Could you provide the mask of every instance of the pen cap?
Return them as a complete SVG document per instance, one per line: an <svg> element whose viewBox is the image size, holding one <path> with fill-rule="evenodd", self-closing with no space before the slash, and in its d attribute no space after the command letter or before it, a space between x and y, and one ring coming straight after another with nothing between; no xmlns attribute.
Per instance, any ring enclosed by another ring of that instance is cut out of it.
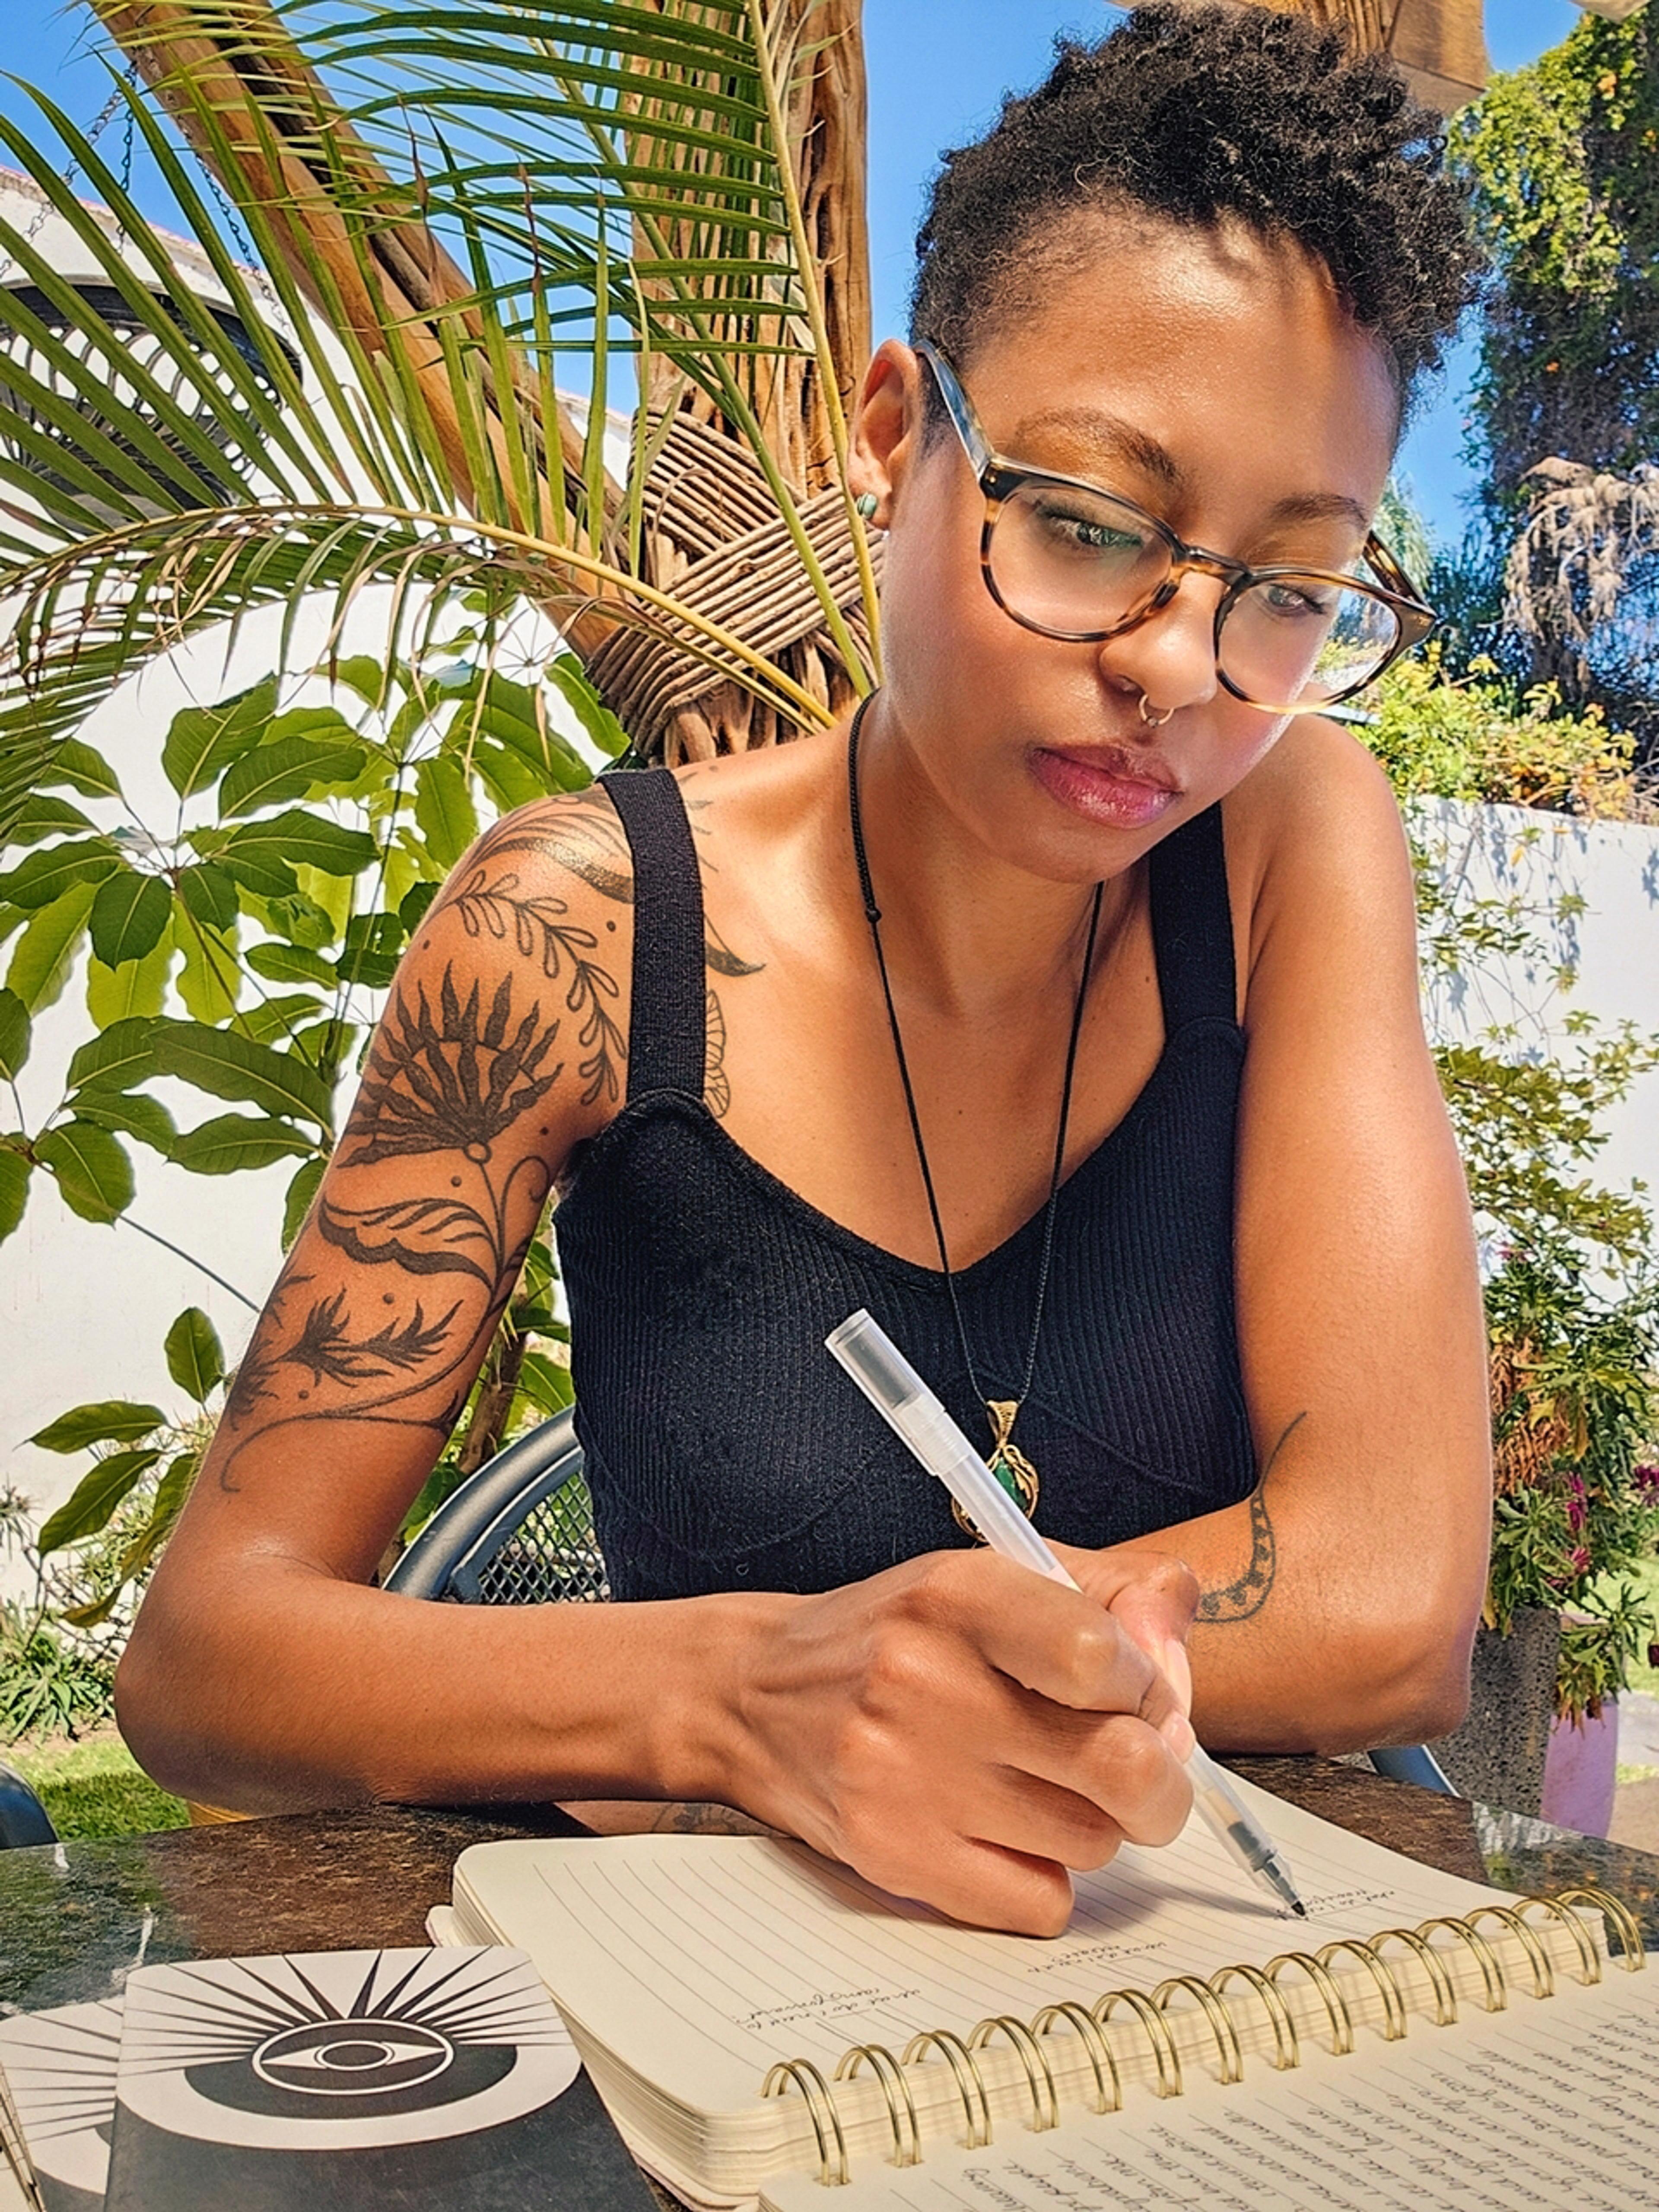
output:
<svg viewBox="0 0 1659 2212"><path fill-rule="evenodd" d="M1049 1579L1075 1588L1075 1583L1003 1489L941 1403L867 1310L860 1309L825 1338L826 1346L929 1472L943 1483L989 1547Z"/></svg>

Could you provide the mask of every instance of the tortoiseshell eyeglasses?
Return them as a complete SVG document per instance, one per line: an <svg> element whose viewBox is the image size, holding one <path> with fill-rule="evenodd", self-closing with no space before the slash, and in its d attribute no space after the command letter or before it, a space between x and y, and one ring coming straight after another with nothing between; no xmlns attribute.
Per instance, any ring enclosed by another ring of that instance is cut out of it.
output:
<svg viewBox="0 0 1659 2212"><path fill-rule="evenodd" d="M993 450L957 374L937 347L917 343L986 499L980 558L988 589L1006 614L1028 629L1065 641L1098 642L1126 634L1167 605L1188 573L1214 577L1226 586L1214 615L1214 650L1218 678L1233 697L1277 714L1320 713L1358 694L1434 629L1437 618L1381 540L1370 534L1360 558L1376 582L1354 574L1274 564L1258 569L1183 541L1160 519L1098 485L1015 463Z"/></svg>

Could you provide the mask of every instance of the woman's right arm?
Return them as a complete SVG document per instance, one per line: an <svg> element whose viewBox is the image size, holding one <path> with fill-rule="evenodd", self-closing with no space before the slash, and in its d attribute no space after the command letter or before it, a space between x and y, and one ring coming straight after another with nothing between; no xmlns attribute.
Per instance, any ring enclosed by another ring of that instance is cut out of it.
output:
<svg viewBox="0 0 1659 2212"><path fill-rule="evenodd" d="M1163 1841L1180 1825L1187 1793L1159 1728L1179 1743L1183 1723L1145 1649L1184 1635L1193 1589L1173 1564L1136 1560L1103 1607L984 1554L938 1553L820 1598L747 1592L656 1604L475 1608L402 1598L371 1587L373 1573L464 1404L555 1179L575 1146L602 1126L624 1076L631 909L618 892L614 817L603 796L585 794L507 817L460 865L400 966L344 1135L238 1368L223 1422L143 1604L117 1682L121 1726L148 1770L180 1793L251 1813L349 1802L655 1797L727 1802L799 1835L879 1881L969 1917L1036 1929L1060 1926L1069 1899L1063 1869L1101 1864L1122 1835Z"/></svg>

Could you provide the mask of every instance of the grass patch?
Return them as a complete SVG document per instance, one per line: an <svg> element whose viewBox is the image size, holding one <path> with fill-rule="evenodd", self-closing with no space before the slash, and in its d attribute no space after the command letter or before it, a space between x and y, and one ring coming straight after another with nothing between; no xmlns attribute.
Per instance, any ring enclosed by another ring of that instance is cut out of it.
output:
<svg viewBox="0 0 1659 2212"><path fill-rule="evenodd" d="M76 1743L58 1740L7 1749L3 1755L35 1789L62 1838L120 1837L187 1826L188 1815L184 1803L163 1790L142 1772L122 1739L111 1734Z"/></svg>

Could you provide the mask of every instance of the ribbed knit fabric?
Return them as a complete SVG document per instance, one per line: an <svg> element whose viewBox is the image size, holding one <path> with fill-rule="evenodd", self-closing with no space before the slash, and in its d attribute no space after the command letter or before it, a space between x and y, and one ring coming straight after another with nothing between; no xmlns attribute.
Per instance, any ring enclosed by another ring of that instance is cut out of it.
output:
<svg viewBox="0 0 1659 2212"><path fill-rule="evenodd" d="M705 981L700 878L677 781L665 770L607 781L635 854L636 921L629 1089L623 1109L587 1150L555 1220L571 1317L577 1420L612 1592L621 1599L668 1597L738 1587L807 1592L847 1583L929 1549L966 1544L941 1487L924 1474L823 1349L823 1336L858 1306L868 1306L975 1438L990 1447L988 1425L966 1378L941 1277L853 1235L802 1200L735 1143L703 1104ZM1042 1477L1036 1523L1048 1537L1086 1547L1117 1542L1240 1501L1255 1480L1236 1341L1233 1289L1234 1144L1243 1041L1235 1017L1233 951L1219 810L1214 808L1164 840L1151 854L1151 902L1167 1041L1155 1071L1121 1123L1063 1185L1036 1380L1015 1433ZM964 1321L981 1378L992 1395L1014 1395L1027 1339L1043 1231L1041 1212L957 1279Z"/></svg>

